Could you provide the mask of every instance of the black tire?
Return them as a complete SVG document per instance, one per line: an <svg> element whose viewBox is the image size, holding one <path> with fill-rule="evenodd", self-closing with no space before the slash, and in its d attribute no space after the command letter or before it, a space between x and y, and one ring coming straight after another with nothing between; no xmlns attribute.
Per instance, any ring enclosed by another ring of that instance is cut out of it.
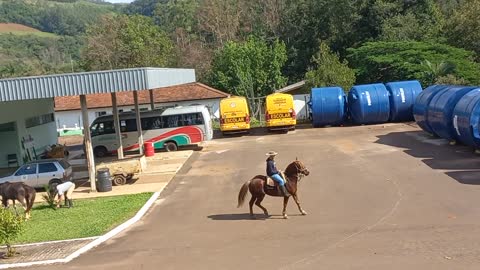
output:
<svg viewBox="0 0 480 270"><path fill-rule="evenodd" d="M127 178L125 176L121 175L115 175L112 180L113 185L116 186L125 185L127 181Z"/></svg>
<svg viewBox="0 0 480 270"><path fill-rule="evenodd" d="M99 146L94 149L94 154L95 156L100 158L105 157L108 153L108 152L106 148L102 146Z"/></svg>
<svg viewBox="0 0 480 270"><path fill-rule="evenodd" d="M178 147L176 143L172 142L169 142L165 143L164 147L167 152L171 152L179 150L178 149Z"/></svg>
<svg viewBox="0 0 480 270"><path fill-rule="evenodd" d="M58 185L62 183L63 182L59 179L53 179L49 181L49 186L54 185Z"/></svg>

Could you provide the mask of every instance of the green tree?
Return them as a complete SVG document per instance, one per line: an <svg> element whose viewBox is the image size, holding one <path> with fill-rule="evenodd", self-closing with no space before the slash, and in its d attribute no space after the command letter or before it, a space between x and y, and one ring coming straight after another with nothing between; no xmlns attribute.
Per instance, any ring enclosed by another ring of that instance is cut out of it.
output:
<svg viewBox="0 0 480 270"><path fill-rule="evenodd" d="M381 39L387 41L415 40L420 41L432 39L437 39L443 24L443 17L441 12L434 0L405 1L401 0L388 1L382 0L391 4L385 13L386 16L383 20L381 28Z"/></svg>
<svg viewBox="0 0 480 270"><path fill-rule="evenodd" d="M412 42L368 42L357 48L348 50L349 53L348 58L350 65L355 68L357 76L357 83L371 83L381 81L387 81L417 79L421 81L425 86L432 82L431 69L428 65L424 64L426 60L435 65L445 62L455 66L454 70L449 73L472 84L480 84L480 67L478 63L474 62L473 53L466 50L436 43Z"/></svg>
<svg viewBox="0 0 480 270"><path fill-rule="evenodd" d="M345 60L340 62L339 56L331 51L329 47L324 43L320 43L319 50L312 59L313 68L308 71L305 76L308 88L326 86L341 86L345 91L349 91L355 82L355 71L348 67L348 62Z"/></svg>
<svg viewBox="0 0 480 270"><path fill-rule="evenodd" d="M360 18L359 14L358 1L352 0L340 0L336 1L326 0L285 0L280 28L281 29L280 38L285 41L288 52L288 62L285 69L286 74L291 80L296 81L303 78L311 59L319 45L318 40L323 40L331 47L333 51L338 52L342 55L346 48L350 47L355 43L356 35L355 28Z"/></svg>
<svg viewBox="0 0 480 270"><path fill-rule="evenodd" d="M225 44L223 48L217 51L214 56L212 63L212 69L209 78L209 83L213 86L230 93L251 98L264 96L271 93L275 90L285 86L286 80L281 71L286 61L286 50L285 46L282 42L276 41L269 45L265 41L251 37L245 42L239 43L230 41Z"/></svg>
<svg viewBox="0 0 480 270"><path fill-rule="evenodd" d="M469 50L475 51L477 59L480 60L480 0L466 0L464 4L456 11L447 25L447 37L450 44Z"/></svg>
<svg viewBox="0 0 480 270"><path fill-rule="evenodd" d="M87 43L84 49L83 58L87 69L93 70L140 67L142 66L165 67L174 64L175 60L174 49L174 45L165 32L155 25L152 18L139 15L128 16L128 15L112 15L103 17L101 21L89 27L87 31Z"/></svg>

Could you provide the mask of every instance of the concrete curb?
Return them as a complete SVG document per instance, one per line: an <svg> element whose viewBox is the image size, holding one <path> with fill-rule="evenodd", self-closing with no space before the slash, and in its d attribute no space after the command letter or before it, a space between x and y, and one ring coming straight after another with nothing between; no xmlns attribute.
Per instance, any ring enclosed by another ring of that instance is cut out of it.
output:
<svg viewBox="0 0 480 270"><path fill-rule="evenodd" d="M126 229L138 221L144 216L149 209L155 202L158 198L161 192L162 191L156 191L151 197L139 211L138 211L136 215L127 221L105 234L99 237L68 256L62 259L49 260L23 263L5 264L0 265L0 269L16 268L21 267L26 267L38 265L45 265L59 263L65 263L69 262L84 253L103 243Z"/></svg>

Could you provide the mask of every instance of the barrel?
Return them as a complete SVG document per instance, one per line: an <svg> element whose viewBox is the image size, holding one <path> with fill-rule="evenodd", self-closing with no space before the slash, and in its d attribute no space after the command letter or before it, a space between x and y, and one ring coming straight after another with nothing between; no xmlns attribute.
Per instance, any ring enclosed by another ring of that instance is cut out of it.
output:
<svg viewBox="0 0 480 270"><path fill-rule="evenodd" d="M427 120L428 124L431 128L433 133L434 134L444 139L452 141L456 139L456 133L453 124L452 118L454 109L459 100L465 95L475 89L475 87L455 86L447 86L439 91L432 99L428 106L428 116Z"/></svg>
<svg viewBox="0 0 480 270"><path fill-rule="evenodd" d="M150 157L155 155L154 147L152 142L146 142L144 143L145 155L146 157Z"/></svg>
<svg viewBox="0 0 480 270"><path fill-rule="evenodd" d="M366 85L359 85L353 86L348 95L348 111L353 122L357 124L368 124L383 123L389 121L390 109L389 93L384 84L368 84Z"/></svg>
<svg viewBox="0 0 480 270"><path fill-rule="evenodd" d="M416 98L422 91L422 87L419 81L414 80L410 81L391 82L384 84L389 92L390 108L390 121L395 122L414 121L413 111L413 107L415 103Z"/></svg>
<svg viewBox="0 0 480 270"><path fill-rule="evenodd" d="M417 97L414 104L413 109L413 113L415 121L421 129L422 128L425 132L433 134L433 132L427 121L428 115L428 106L435 95L439 93L439 91L447 87L443 85L434 85L427 88L420 93Z"/></svg>
<svg viewBox="0 0 480 270"><path fill-rule="evenodd" d="M480 88L477 88L463 96L458 102L455 107L453 113L452 120L453 126L455 130L457 140L463 144L480 150Z"/></svg>
<svg viewBox="0 0 480 270"><path fill-rule="evenodd" d="M314 127L318 127L332 125L336 125L340 124L344 121L346 112L346 98L345 93L341 87L322 87L320 88L315 88L311 89L310 104L311 109L312 113L312 122Z"/></svg>
<svg viewBox="0 0 480 270"><path fill-rule="evenodd" d="M97 169L97 184L96 184L98 193L99 192L107 192L112 190L112 184L110 172L108 168Z"/></svg>

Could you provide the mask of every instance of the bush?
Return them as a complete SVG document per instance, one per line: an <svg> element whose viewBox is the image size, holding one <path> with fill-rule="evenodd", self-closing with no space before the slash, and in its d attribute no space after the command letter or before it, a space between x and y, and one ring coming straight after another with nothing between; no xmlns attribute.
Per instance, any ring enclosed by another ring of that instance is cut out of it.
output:
<svg viewBox="0 0 480 270"><path fill-rule="evenodd" d="M6 245L7 249L6 257L13 257L16 253L15 249L12 245L13 241L17 239L17 238L22 232L24 228L24 220L21 215L17 215L10 210L6 208L0 208L0 244Z"/></svg>

